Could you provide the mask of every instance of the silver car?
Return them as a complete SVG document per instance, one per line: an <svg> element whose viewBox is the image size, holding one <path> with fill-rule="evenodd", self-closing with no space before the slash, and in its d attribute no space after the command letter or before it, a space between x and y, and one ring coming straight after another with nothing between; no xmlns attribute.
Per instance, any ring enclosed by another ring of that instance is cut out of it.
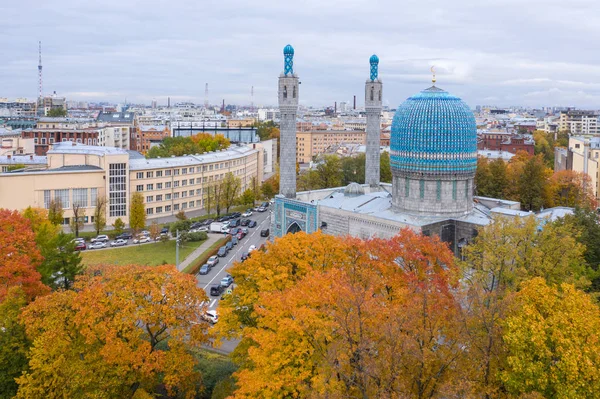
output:
<svg viewBox="0 0 600 399"><path fill-rule="evenodd" d="M107 248L107 243L105 242L97 241L93 243L91 243L88 247L88 249L98 249Z"/></svg>

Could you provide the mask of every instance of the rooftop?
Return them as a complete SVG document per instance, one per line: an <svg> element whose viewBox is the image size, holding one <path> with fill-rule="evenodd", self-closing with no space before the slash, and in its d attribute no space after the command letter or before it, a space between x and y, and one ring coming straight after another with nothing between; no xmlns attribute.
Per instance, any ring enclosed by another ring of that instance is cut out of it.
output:
<svg viewBox="0 0 600 399"><path fill-rule="evenodd" d="M128 155L127 151L122 149L111 147L106 147L89 145L72 142L58 142L53 144L52 149L48 150L48 154L86 154L102 156L109 155Z"/></svg>
<svg viewBox="0 0 600 399"><path fill-rule="evenodd" d="M142 170L160 168L176 167L181 166L195 165L207 163L211 163L230 160L243 157L257 151L246 146L236 147L232 146L226 150L208 153L166 158L153 158L149 159L131 158L129 164L131 170Z"/></svg>

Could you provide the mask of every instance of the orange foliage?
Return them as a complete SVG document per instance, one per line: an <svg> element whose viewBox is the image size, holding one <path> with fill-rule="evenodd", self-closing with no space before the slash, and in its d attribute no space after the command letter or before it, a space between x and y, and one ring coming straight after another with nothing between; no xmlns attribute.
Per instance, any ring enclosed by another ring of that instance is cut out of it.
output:
<svg viewBox="0 0 600 399"><path fill-rule="evenodd" d="M28 301L32 301L36 296L47 294L51 290L41 282L41 274L35 269L40 265L42 258L36 246L34 234L29 221L17 212L4 209L0 209L0 302L4 299L10 287L21 286Z"/></svg>

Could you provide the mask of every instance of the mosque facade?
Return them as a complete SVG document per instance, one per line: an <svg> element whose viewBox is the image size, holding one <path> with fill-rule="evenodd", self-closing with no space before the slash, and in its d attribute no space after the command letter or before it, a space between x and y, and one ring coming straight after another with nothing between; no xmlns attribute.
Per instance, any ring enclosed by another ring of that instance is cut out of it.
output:
<svg viewBox="0 0 600 399"><path fill-rule="evenodd" d="M365 239L373 237L390 238L406 227L426 235L438 235L456 254L477 235L477 228L489 224L494 214L509 216L523 216L518 202L473 196L473 185L477 163L476 126L474 115L466 103L459 98L437 87L434 73L432 86L410 97L397 108L392 124L391 135L391 154L392 184L379 182L379 117L381 110L383 84L378 75L379 58L374 54L370 59L370 77L365 84L365 105L367 116L366 177L364 184L352 183L348 186L295 193L295 164L287 153L283 138L292 136L295 144L295 124L284 123L283 116L290 106L281 99L282 81L289 74L288 67L293 50L289 44L284 50L285 67L279 85L282 120L281 131L280 194L276 196L271 220L273 235L278 237L299 231L311 233L319 230L339 237L348 235ZM293 99L297 110L298 96Z"/></svg>

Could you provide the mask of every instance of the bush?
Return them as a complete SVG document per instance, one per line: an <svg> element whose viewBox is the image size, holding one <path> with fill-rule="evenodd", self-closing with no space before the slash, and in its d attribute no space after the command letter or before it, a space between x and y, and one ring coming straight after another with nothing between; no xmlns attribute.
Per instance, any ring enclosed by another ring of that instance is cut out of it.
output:
<svg viewBox="0 0 600 399"><path fill-rule="evenodd" d="M208 237L206 232L196 232L194 233L188 233L187 236L187 241L191 241L194 242L206 240Z"/></svg>
<svg viewBox="0 0 600 399"><path fill-rule="evenodd" d="M181 220L171 224L170 229L171 234L176 235L177 231L181 232L179 233L185 232L189 230L192 222L189 220Z"/></svg>
<svg viewBox="0 0 600 399"><path fill-rule="evenodd" d="M182 271L189 274L196 275L203 264L207 262L208 258L214 255L216 255L220 247L226 244L232 238L228 235L222 238L217 241L209 248L195 260L196 261Z"/></svg>
<svg viewBox="0 0 600 399"><path fill-rule="evenodd" d="M203 382L205 389L198 397L208 399L212 398L213 390L219 386L217 390L217 397L225 398L223 394L231 390L234 386L234 382L231 375L237 370L235 364L226 356L204 350L196 352L195 355L197 362L196 369L201 372Z"/></svg>

